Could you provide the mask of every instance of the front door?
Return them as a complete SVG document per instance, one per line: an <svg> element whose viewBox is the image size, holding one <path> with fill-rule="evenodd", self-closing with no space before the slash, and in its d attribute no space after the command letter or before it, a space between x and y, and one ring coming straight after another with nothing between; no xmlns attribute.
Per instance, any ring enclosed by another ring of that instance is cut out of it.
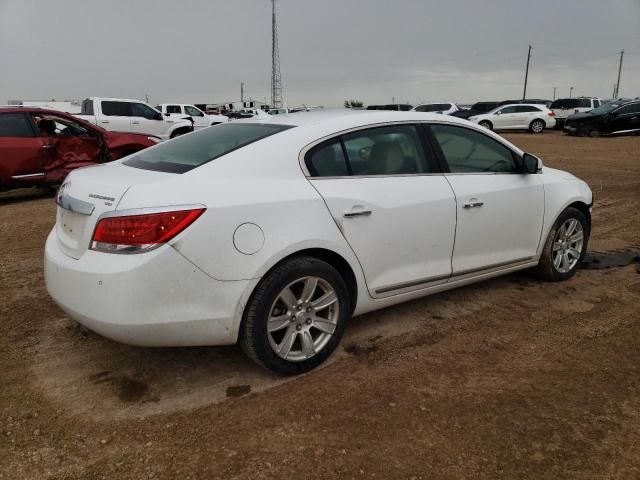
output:
<svg viewBox="0 0 640 480"><path fill-rule="evenodd" d="M517 115L515 106L506 106L497 111L491 118L494 128L513 128L517 124L516 119Z"/></svg>
<svg viewBox="0 0 640 480"><path fill-rule="evenodd" d="M423 288L432 282L445 282L451 272L451 259L455 227L455 201L453 192L443 175L432 173L437 169L434 155L424 150L419 132L414 125L401 124L389 126L364 129L323 143L311 150L306 157L311 182L324 199L335 222L360 261L371 296L381 297Z"/></svg>
<svg viewBox="0 0 640 480"><path fill-rule="evenodd" d="M631 132L640 130L640 102L625 105L611 113L611 118L609 132Z"/></svg>
<svg viewBox="0 0 640 480"><path fill-rule="evenodd" d="M190 105L184 105L185 114L193 119L194 125L194 129L199 129L204 128L210 126L209 122L209 118L201 111L195 107Z"/></svg>
<svg viewBox="0 0 640 480"><path fill-rule="evenodd" d="M27 186L44 182L43 158L46 154L46 143L37 131L28 114L23 112L0 113L0 187L18 187L22 185Z"/></svg>
<svg viewBox="0 0 640 480"><path fill-rule="evenodd" d="M530 262L535 258L540 241L544 210L544 189L539 175L520 173L514 152L493 137L466 127L447 125L434 125L430 128L450 172L445 175L456 195L457 207L457 224L452 263L453 276L469 274L482 270Z"/></svg>
<svg viewBox="0 0 640 480"><path fill-rule="evenodd" d="M164 120L164 116L154 109L143 103L131 102L131 116L132 132L158 136L163 136L168 128L167 124Z"/></svg>

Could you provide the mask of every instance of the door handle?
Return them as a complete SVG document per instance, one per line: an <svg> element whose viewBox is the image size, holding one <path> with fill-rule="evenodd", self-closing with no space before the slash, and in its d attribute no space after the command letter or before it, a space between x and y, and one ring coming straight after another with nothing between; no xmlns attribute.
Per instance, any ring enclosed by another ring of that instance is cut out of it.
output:
<svg viewBox="0 0 640 480"><path fill-rule="evenodd" d="M472 199L467 202L463 203L463 208L468 209L479 207L480 207L485 203L476 199Z"/></svg>
<svg viewBox="0 0 640 480"><path fill-rule="evenodd" d="M102 120L101 123L106 124L111 123L107 120Z"/></svg>
<svg viewBox="0 0 640 480"><path fill-rule="evenodd" d="M343 215L346 218L351 218L361 216L369 216L373 213L372 212L371 210L359 210L355 211L352 211L344 212Z"/></svg>
<svg viewBox="0 0 640 480"><path fill-rule="evenodd" d="M138 121L132 121L131 123L136 125L141 123Z"/></svg>

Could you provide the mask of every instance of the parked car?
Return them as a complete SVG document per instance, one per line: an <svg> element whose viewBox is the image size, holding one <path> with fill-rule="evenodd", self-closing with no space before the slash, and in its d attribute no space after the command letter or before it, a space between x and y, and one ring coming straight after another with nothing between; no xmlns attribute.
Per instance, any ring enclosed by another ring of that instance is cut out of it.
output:
<svg viewBox="0 0 640 480"><path fill-rule="evenodd" d="M601 99L593 97L577 97L575 98L566 98L554 100L549 108L554 111L558 127L562 127L565 121L568 116L577 113L584 113L600 106L603 102Z"/></svg>
<svg viewBox="0 0 640 480"><path fill-rule="evenodd" d="M495 101L493 102L477 102L470 107L470 109L462 109L449 114L458 118L468 119L473 116L486 113L500 106L500 102Z"/></svg>
<svg viewBox="0 0 640 480"><path fill-rule="evenodd" d="M421 104L413 108L412 110L418 112L428 112L442 114L451 114L460 110L462 110L454 103L451 102L447 103L427 103Z"/></svg>
<svg viewBox="0 0 640 480"><path fill-rule="evenodd" d="M139 133L156 136L165 140L190 132L194 130L191 120L168 120L157 110L143 102L136 100L109 98L88 98L82 101L81 113L74 116L112 131Z"/></svg>
<svg viewBox="0 0 640 480"><path fill-rule="evenodd" d="M24 107L0 108L0 190L37 186L55 185L61 183L69 171L79 167L106 162L126 156L156 144L160 139L139 134L109 132L103 129L65 113L44 109Z"/></svg>
<svg viewBox="0 0 640 480"><path fill-rule="evenodd" d="M366 107L366 110L375 110L396 111L410 111L413 107L412 105L404 104L388 104L384 105L370 105Z"/></svg>
<svg viewBox="0 0 640 480"><path fill-rule="evenodd" d="M195 132L105 166L72 172L57 194L57 220L45 246L45 281L49 293L68 315L100 334L127 344L156 346L240 344L249 356L263 366L283 374L302 373L322 363L337 346L349 317L521 269L534 268L545 280L568 280L577 270L589 237L592 194L587 184L568 173L542 166L542 162L489 130L450 116L410 112L363 112L343 114L338 111L271 116L265 122L233 122Z"/></svg>
<svg viewBox="0 0 640 480"><path fill-rule="evenodd" d="M497 108L485 114L470 117L469 120L491 130L528 130L533 133L540 133L546 128L553 128L555 124L554 112L542 105L526 104L517 104L515 105L505 105Z"/></svg>
<svg viewBox="0 0 640 480"><path fill-rule="evenodd" d="M552 100L544 99L518 99L516 100L505 100L501 101L499 106L511 104L528 104L543 105L547 107L551 106Z"/></svg>
<svg viewBox="0 0 640 480"><path fill-rule="evenodd" d="M191 104L174 104L161 104L156 106L155 109L161 112L166 118L168 123L179 122L183 120L193 120L193 128L196 130L218 124L227 122L228 120L227 116L219 115L207 114Z"/></svg>
<svg viewBox="0 0 640 480"><path fill-rule="evenodd" d="M602 105L588 112L571 115L566 119L564 126L564 131L572 135L578 135L595 136L603 134L640 134L640 99L628 101L614 101Z"/></svg>

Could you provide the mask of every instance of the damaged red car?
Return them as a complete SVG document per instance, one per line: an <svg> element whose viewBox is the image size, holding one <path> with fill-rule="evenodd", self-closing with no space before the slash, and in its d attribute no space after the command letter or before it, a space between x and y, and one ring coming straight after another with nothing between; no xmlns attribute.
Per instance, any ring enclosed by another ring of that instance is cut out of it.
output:
<svg viewBox="0 0 640 480"><path fill-rule="evenodd" d="M156 144L160 139L149 135L130 133L111 132L62 112L36 108L13 107L15 108L0 108L0 191L16 188L55 185L61 183L69 172L76 168L98 164L118 159Z"/></svg>

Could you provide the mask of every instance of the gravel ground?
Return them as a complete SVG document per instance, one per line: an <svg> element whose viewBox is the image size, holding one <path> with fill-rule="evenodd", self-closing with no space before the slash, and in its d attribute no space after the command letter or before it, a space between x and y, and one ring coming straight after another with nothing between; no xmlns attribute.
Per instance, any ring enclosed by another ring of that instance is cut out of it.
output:
<svg viewBox="0 0 640 480"><path fill-rule="evenodd" d="M120 345L79 328L48 298L43 285L42 254L44 241L55 220L51 195L28 192L17 197L3 195L0 204L0 478L121 479L162 478L298 478L547 479L640 478L640 277L634 265L606 270L582 270L570 281L558 284L542 283L523 272L354 318L336 354L325 367L296 379L277 377L256 367L235 347L213 348L145 349ZM541 156L548 165L570 171L587 180L596 194L591 249L611 249L640 245L640 138L570 138L553 131L541 135L511 134L506 137L524 149Z"/></svg>

